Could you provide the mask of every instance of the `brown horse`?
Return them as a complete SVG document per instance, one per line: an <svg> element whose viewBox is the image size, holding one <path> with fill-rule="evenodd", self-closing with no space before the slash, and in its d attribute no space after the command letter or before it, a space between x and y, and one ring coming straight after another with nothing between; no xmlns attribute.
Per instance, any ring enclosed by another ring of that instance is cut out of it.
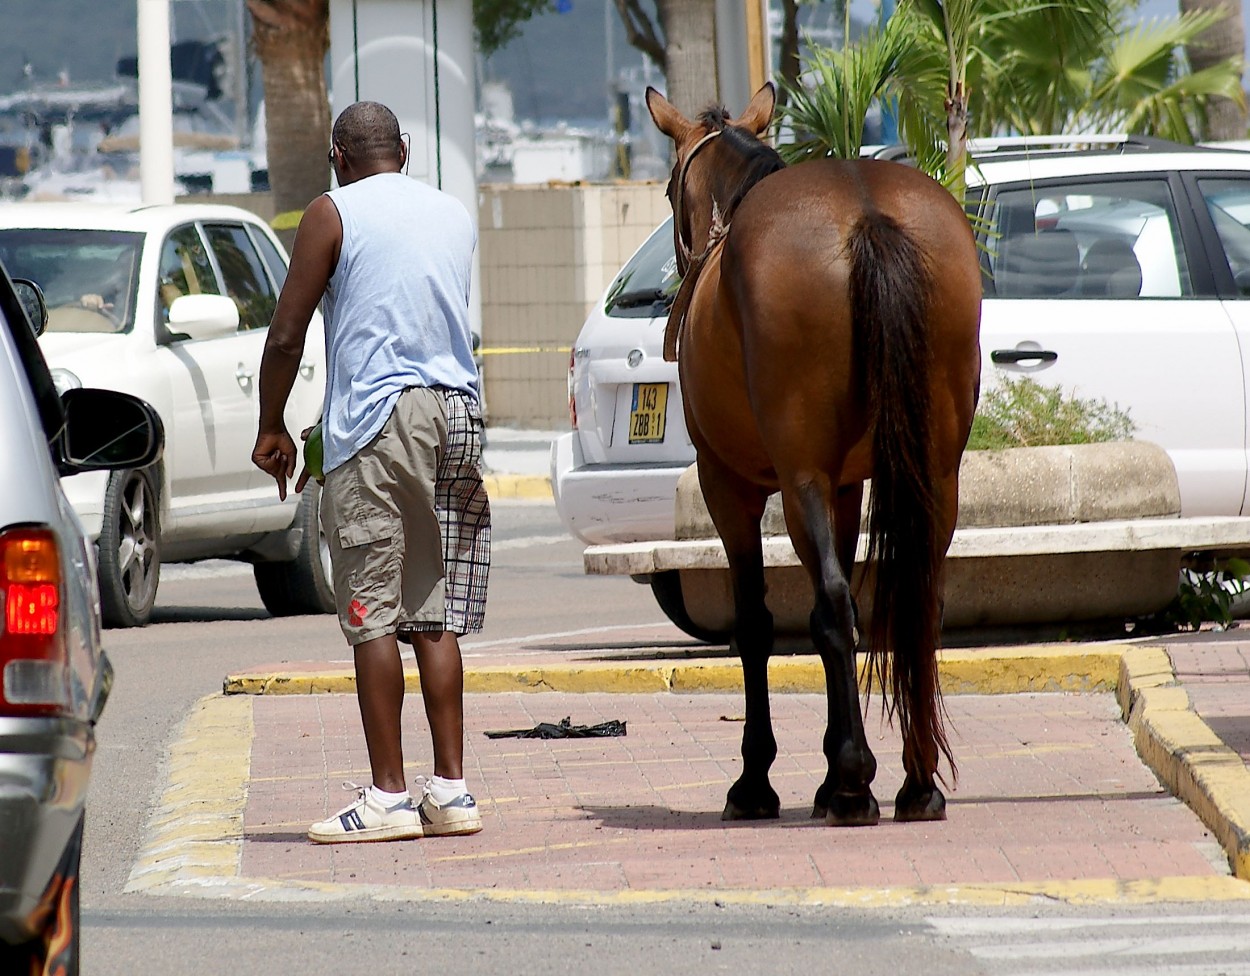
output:
<svg viewBox="0 0 1250 976"><path fill-rule="evenodd" d="M858 540L863 481L871 479L867 554L874 571L867 634L871 673L885 682L902 731L905 780L895 800L895 820L943 820L946 801L935 780L940 752L955 771L944 728L937 669L944 559L954 530L958 501L958 469L978 398L981 278L970 222L952 196L930 177L902 164L872 160L809 162L787 168L775 151L759 140L774 114L775 90L766 84L738 120L715 108L690 121L653 88L646 97L654 122L675 143L676 163L668 188L682 285L670 316L666 357L677 355L686 416L704 498L728 556L735 604L733 639L743 667L746 711L742 774L729 790L724 819L778 818L780 801L767 776L777 751L769 712L767 664L773 646L772 617L766 608L760 527L767 497L780 489L788 533L815 589L810 631L826 672L829 721L822 746L829 766L812 811L832 825L876 824L881 814L870 787L877 770L860 713L851 576Z"/></svg>

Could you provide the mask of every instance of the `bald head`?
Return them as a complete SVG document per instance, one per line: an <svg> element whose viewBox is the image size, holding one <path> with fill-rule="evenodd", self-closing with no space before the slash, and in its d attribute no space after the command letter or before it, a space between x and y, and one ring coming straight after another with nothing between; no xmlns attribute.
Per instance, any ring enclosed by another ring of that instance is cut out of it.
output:
<svg viewBox="0 0 1250 976"><path fill-rule="evenodd" d="M401 142L399 125L395 115L385 106L378 102L362 101L348 106L338 117L333 125L332 140L354 166L398 162L401 156Z"/></svg>

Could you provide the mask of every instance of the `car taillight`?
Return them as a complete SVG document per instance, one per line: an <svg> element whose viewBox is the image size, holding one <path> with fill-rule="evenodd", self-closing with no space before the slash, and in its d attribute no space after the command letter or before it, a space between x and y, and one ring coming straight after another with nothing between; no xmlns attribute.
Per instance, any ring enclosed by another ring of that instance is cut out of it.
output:
<svg viewBox="0 0 1250 976"><path fill-rule="evenodd" d="M576 358L576 348L571 352L569 366L567 383L568 399L568 407L571 429L575 431L578 429L578 424L577 411L575 397L574 366Z"/></svg>
<svg viewBox="0 0 1250 976"><path fill-rule="evenodd" d="M3 625L0 631L0 699L11 714L46 714L62 711L68 704L68 666L62 622L62 582L59 551L55 535L47 529L21 528L0 532L0 597L3 607Z"/></svg>

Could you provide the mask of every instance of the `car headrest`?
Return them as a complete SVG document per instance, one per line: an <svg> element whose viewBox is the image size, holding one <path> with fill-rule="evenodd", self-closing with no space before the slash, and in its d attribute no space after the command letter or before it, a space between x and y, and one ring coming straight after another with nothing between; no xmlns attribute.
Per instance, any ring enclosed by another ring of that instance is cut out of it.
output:
<svg viewBox="0 0 1250 976"><path fill-rule="evenodd" d="M1111 238L1102 238L1090 245L1082 262L1081 289L1082 294L1103 297L1135 297L1140 294L1143 280L1140 264L1131 246L1122 240Z"/></svg>
<svg viewBox="0 0 1250 976"><path fill-rule="evenodd" d="M997 260L994 271L995 293L1000 297L1052 297L1072 292L1077 282L1080 257L1078 245L1072 233L1065 230L1050 229L1032 233L1009 235L999 240Z"/></svg>

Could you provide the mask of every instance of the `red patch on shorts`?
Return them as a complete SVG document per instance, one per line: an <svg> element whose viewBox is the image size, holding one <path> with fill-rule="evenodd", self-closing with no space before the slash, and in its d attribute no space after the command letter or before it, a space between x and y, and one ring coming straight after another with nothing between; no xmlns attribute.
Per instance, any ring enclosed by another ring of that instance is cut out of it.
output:
<svg viewBox="0 0 1250 976"><path fill-rule="evenodd" d="M369 609L358 600L354 599L349 607L349 622L354 626L360 627L363 623L363 618L369 613Z"/></svg>

